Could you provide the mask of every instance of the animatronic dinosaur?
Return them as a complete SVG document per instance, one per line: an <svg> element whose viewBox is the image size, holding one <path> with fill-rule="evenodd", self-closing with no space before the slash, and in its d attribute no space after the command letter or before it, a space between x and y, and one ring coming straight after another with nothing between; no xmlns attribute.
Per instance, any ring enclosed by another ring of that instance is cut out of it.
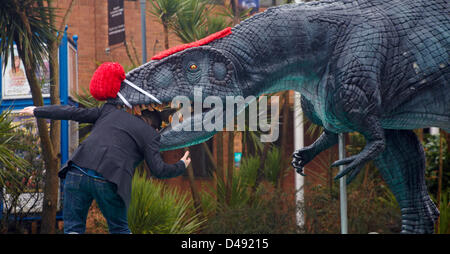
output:
<svg viewBox="0 0 450 254"><path fill-rule="evenodd" d="M450 2L446 0L407 0L399 1L381 0L341 1L324 1L285 5L268 9L242 22L231 29L227 29L196 42L175 47L156 56L149 62L129 72L120 92L122 100L113 101L118 104L140 105L153 103L152 94L163 103L169 103L176 95L183 95L193 99L193 86L202 87L203 96L249 96L290 89L300 92L303 111L311 121L324 127L325 131L311 146L295 151L292 164L301 175L303 167L322 151L337 143L339 133L358 131L366 138L366 146L359 154L334 162L332 166L347 165L337 178L349 173L349 182L357 174L366 162L373 160L398 201L402 215L402 233L431 233L439 213L427 192L424 179L425 162L423 149L412 129L434 126L450 132L450 60ZM174 131L170 124L161 133L161 141L164 151L200 143L212 137L215 132L199 131ZM192 115L192 119L201 119L208 111Z"/></svg>

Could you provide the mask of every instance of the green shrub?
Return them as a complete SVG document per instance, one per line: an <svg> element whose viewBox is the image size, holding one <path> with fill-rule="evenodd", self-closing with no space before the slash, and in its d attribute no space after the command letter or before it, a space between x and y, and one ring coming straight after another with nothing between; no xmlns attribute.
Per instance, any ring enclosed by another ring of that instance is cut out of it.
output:
<svg viewBox="0 0 450 254"><path fill-rule="evenodd" d="M283 169L281 168L282 162L281 164L282 157L280 149L274 146L267 154L264 170L264 175L266 179L267 180L274 186L278 185L278 180L280 177L280 171Z"/></svg>
<svg viewBox="0 0 450 254"><path fill-rule="evenodd" d="M261 185L253 198L258 202L248 202L239 206L231 207L224 206L215 213L208 217L208 221L203 233L224 234L281 234L300 233L301 229L297 227L295 220L295 213L296 211L295 204L289 202L288 195L280 190L269 187L266 188Z"/></svg>
<svg viewBox="0 0 450 254"><path fill-rule="evenodd" d="M179 192L177 188L171 189L162 183L152 179L147 179L145 174L141 175L137 173L133 176L131 202L128 211L128 218L130 230L135 234L188 234L197 232L205 221L199 219L193 212L192 202L187 195Z"/></svg>
<svg viewBox="0 0 450 254"><path fill-rule="evenodd" d="M425 135L423 145L425 151L426 159L426 166L425 177L428 190L431 195L435 197L437 196L438 188L439 167L440 149L440 135ZM450 187L450 171L448 170L450 167L450 153L447 149L447 143L444 138L443 147L443 168L442 191Z"/></svg>
<svg viewBox="0 0 450 254"><path fill-rule="evenodd" d="M285 193L277 187L278 180L280 176L281 156L278 148L274 147L268 153L263 171L264 181L255 186L258 172L260 165L260 156L251 156L243 160L240 168L234 172L232 183L230 199L226 202L226 184L223 179L217 179L216 184L209 186L209 192L202 192L202 206L208 220L203 233L238 234L255 234L264 233L268 234L285 233L298 233L300 231L295 222L295 204L288 199L289 195Z"/></svg>
<svg viewBox="0 0 450 254"><path fill-rule="evenodd" d="M249 187L253 187L255 184L258 172L258 169L260 165L260 160L259 156L254 156L243 159L240 167L238 173L243 184Z"/></svg>
<svg viewBox="0 0 450 254"><path fill-rule="evenodd" d="M399 207L394 196L387 186L378 170L372 162L368 162L351 184L347 185L347 208L348 232L355 234L366 234L370 232L387 233L399 233L401 228L401 215ZM303 205L305 213L305 233L316 233L337 234L341 232L340 217L339 182L332 179L337 173L338 169L329 167L330 164L319 164L323 167L323 171L329 172L327 179L323 179L323 185L318 184L314 185L306 180L305 201ZM348 133L349 142L346 146L346 156L351 156L359 153L364 147L366 142L363 136L358 133Z"/></svg>
<svg viewBox="0 0 450 254"><path fill-rule="evenodd" d="M370 232L375 232L387 234L400 232L401 218L400 210L394 196L382 181L380 176L375 175L370 177L364 177L364 184L352 184L347 187L347 208L348 232L352 234L366 234ZM341 232L340 223L340 213L339 184L333 184L331 189L327 186L316 185L307 187L308 191L305 194L305 202L304 206L306 221L305 229L306 233L317 234L338 234ZM367 175L366 172L361 172L362 176Z"/></svg>
<svg viewBox="0 0 450 254"><path fill-rule="evenodd" d="M447 191L442 193L441 195L440 208L440 212L439 223L437 231L438 234L450 234L450 202L449 198L450 196L450 192L448 188Z"/></svg>

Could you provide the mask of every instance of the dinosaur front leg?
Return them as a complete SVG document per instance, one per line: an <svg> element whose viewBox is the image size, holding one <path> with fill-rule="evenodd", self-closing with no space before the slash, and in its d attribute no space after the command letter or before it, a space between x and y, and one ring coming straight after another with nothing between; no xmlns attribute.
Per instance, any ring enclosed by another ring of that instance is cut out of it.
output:
<svg viewBox="0 0 450 254"><path fill-rule="evenodd" d="M386 148L374 161L376 166L380 171L385 181L395 196L401 209L402 217L402 233L433 233L434 223L437 220L439 213L435 205L429 197L425 183L425 157L423 149L419 141L413 131L407 130L385 130L386 142Z"/></svg>
<svg viewBox="0 0 450 254"><path fill-rule="evenodd" d="M301 175L306 176L303 172L303 167L317 156L318 154L334 145L338 142L338 135L325 129L319 138L309 146L296 150L293 154L292 166L297 170L295 171ZM311 122L319 126L323 126L322 121L318 117L315 111L313 104L303 96L301 98L301 105L303 113Z"/></svg>
<svg viewBox="0 0 450 254"><path fill-rule="evenodd" d="M379 121L374 117L369 117L369 119L366 119L368 129L364 131L360 131L365 138L367 143L363 149L360 153L334 162L331 166L336 167L342 165L347 165L343 170L336 175L335 179L339 179L345 175L350 174L347 179L347 184L349 184L357 175L367 162L373 159L380 154L383 150L385 146L385 139L383 134L383 130L380 126ZM372 126L368 125L372 122Z"/></svg>
<svg viewBox="0 0 450 254"><path fill-rule="evenodd" d="M372 160L382 152L385 146L385 141L384 132L378 116L377 93L375 90L369 97L363 88L369 89L370 85L362 88L355 85L343 85L340 90L335 95L334 101L335 109L334 107L335 116L348 128L356 131L362 134L365 138L366 144L362 151L356 155L336 161L330 166L334 167L342 165L347 165L334 179L338 179L345 175L349 174L347 184L351 182L356 176L368 161Z"/></svg>
<svg viewBox="0 0 450 254"><path fill-rule="evenodd" d="M309 146L296 150L293 154L292 166L297 170L295 171L301 175L306 176L303 172L303 167L308 163L316 156L321 152L329 148L337 143L338 139L338 135L329 131L325 130L321 135L314 143Z"/></svg>

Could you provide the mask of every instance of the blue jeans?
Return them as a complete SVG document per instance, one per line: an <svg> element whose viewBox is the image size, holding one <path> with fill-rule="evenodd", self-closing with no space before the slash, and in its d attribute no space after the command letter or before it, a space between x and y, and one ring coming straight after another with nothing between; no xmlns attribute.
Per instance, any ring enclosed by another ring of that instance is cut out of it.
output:
<svg viewBox="0 0 450 254"><path fill-rule="evenodd" d="M112 234L127 234L131 233L128 227L127 214L127 209L125 204L121 197L116 192L117 188L115 184L107 181L89 176L72 167L67 173L65 180L63 198L63 207L64 233L77 233L81 234L85 232L87 215L93 200L95 199L103 215L107 221L109 232Z"/></svg>

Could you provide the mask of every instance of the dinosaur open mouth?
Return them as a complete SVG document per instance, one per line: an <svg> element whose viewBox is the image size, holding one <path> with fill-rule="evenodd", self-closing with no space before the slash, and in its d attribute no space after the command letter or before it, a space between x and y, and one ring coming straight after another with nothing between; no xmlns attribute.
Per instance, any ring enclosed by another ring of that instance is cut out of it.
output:
<svg viewBox="0 0 450 254"><path fill-rule="evenodd" d="M164 103L160 104L153 103L149 104L133 105L132 108L125 105L119 106L129 113L134 115L141 116L145 110L152 112L152 115L158 119L154 119L151 116L152 122L159 119L160 123L157 129L161 130L165 128L171 124L173 120L175 114L177 114L177 108L172 108L172 103ZM179 122L183 122L183 117L181 114L177 117L179 118Z"/></svg>
<svg viewBox="0 0 450 254"><path fill-rule="evenodd" d="M181 124L185 118L193 117L194 112L194 108L193 101L189 107L191 115L184 115L179 112L180 107L174 107L170 101L169 103L156 104L156 103L147 104L135 105L130 108L125 105L119 106L128 112L135 115L140 116L146 113L143 111L149 111L160 120L159 126L154 126L160 133L165 129L171 125L176 116L178 120L176 121ZM199 113L203 114L209 111L211 109L202 109Z"/></svg>

